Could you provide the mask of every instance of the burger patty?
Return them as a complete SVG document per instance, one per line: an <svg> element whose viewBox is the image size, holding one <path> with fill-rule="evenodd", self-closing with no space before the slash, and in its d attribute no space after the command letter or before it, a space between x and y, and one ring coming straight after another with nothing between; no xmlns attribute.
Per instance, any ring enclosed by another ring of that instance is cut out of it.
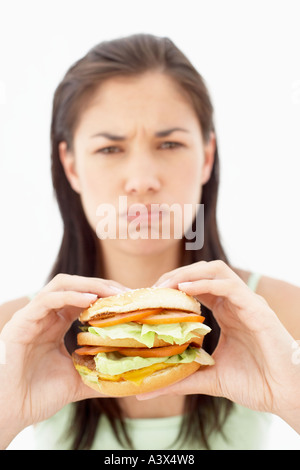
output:
<svg viewBox="0 0 300 470"><path fill-rule="evenodd" d="M116 316L116 313L110 312L105 312L103 313L96 314L93 316L93 320L97 320L110 318ZM89 321L85 321L87 322L81 322L86 326L90 326L89 323Z"/></svg>
<svg viewBox="0 0 300 470"><path fill-rule="evenodd" d="M79 355L75 352L74 351L72 355L78 365L84 366L91 370L96 370L96 365L94 359L95 356L91 355Z"/></svg>

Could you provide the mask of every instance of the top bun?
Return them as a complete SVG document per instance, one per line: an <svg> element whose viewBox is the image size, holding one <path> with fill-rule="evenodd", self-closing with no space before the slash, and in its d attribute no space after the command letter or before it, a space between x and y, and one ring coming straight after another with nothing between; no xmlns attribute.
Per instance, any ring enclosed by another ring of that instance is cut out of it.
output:
<svg viewBox="0 0 300 470"><path fill-rule="evenodd" d="M166 288L157 288L152 287L146 288L136 289L112 296L101 298L94 302L90 307L86 309L80 314L79 319L82 322L87 322L101 314L108 313L121 313L152 308L158 308L175 309L193 313L200 314L200 303L193 297L183 292L176 289Z"/></svg>

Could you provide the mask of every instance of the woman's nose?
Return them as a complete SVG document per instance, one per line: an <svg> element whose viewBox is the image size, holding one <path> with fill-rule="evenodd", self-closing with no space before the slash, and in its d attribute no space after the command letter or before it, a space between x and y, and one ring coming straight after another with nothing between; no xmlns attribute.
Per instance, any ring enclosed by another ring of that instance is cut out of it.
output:
<svg viewBox="0 0 300 470"><path fill-rule="evenodd" d="M134 194L144 194L150 192L156 192L160 189L160 185L158 179L153 176L149 175L143 175L145 176L139 175L139 176L135 175L129 178L128 178L125 184L125 192L128 194L136 193Z"/></svg>
<svg viewBox="0 0 300 470"><path fill-rule="evenodd" d="M152 162L146 161L140 161L134 165L134 164L128 166L126 174L126 178L125 182L124 189L127 194L145 194L149 192L153 193L159 191L161 186L161 183L158 175L156 166Z"/></svg>

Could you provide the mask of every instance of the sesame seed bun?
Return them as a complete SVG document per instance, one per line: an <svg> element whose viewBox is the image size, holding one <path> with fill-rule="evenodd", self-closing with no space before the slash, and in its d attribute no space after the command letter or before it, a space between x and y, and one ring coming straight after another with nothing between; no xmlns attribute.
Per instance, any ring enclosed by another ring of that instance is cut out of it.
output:
<svg viewBox="0 0 300 470"><path fill-rule="evenodd" d="M159 308L174 309L197 314L200 314L200 303L193 297L183 292L176 289L164 288L143 288L125 292L117 295L101 298L100 298L89 307L82 312L79 318L80 322L87 322L98 317L102 314L115 314L151 308Z"/></svg>

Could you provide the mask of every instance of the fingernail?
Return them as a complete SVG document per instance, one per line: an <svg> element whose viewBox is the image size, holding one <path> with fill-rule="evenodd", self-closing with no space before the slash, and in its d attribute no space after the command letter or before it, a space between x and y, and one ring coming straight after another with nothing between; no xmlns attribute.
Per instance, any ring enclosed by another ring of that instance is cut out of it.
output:
<svg viewBox="0 0 300 470"><path fill-rule="evenodd" d="M127 291L130 291L131 289L124 287L125 288L121 288L114 286L110 286L112 285L108 286L111 290L117 293L123 293Z"/></svg>
<svg viewBox="0 0 300 470"><path fill-rule="evenodd" d="M183 283L178 283L178 287L180 288L184 288L189 287L192 285L192 282L181 282Z"/></svg>
<svg viewBox="0 0 300 470"><path fill-rule="evenodd" d="M82 295L86 295L85 296L90 298L91 299L97 299L98 295L96 294L91 294L88 292L83 292Z"/></svg>
<svg viewBox="0 0 300 470"><path fill-rule="evenodd" d="M98 297L98 295L96 294L88 293L84 293L81 295L83 295L89 299L91 301L93 301L97 299Z"/></svg>
<svg viewBox="0 0 300 470"><path fill-rule="evenodd" d="M157 284L155 284L151 287L160 287L158 288L165 287L170 281L170 279L165 280L164 282Z"/></svg>

